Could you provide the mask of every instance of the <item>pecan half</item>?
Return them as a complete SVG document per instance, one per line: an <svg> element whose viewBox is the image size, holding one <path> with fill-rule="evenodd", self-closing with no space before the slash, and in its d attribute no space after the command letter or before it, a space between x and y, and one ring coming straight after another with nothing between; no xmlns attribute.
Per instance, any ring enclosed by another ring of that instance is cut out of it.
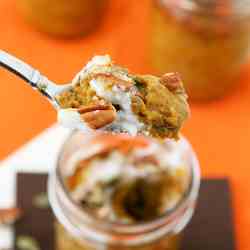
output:
<svg viewBox="0 0 250 250"><path fill-rule="evenodd" d="M98 103L90 105L84 106L85 107L80 107L78 110L79 113L82 114L93 111L98 110L106 110L110 108L110 105L108 104L103 103L99 102Z"/></svg>
<svg viewBox="0 0 250 250"><path fill-rule="evenodd" d="M0 209L0 225L7 225L12 224L20 218L21 214L21 210L18 208L9 208L7 209Z"/></svg>
<svg viewBox="0 0 250 250"><path fill-rule="evenodd" d="M113 75L114 74L108 73L96 73L98 74L93 75L93 79L97 79L100 78L108 82L113 86L117 86L119 88L124 91L127 91L133 87L133 85L132 81L127 81L118 77Z"/></svg>
<svg viewBox="0 0 250 250"><path fill-rule="evenodd" d="M175 91L182 86L181 83L181 79L178 73L169 73L165 74L161 77L160 82L171 91Z"/></svg>
<svg viewBox="0 0 250 250"><path fill-rule="evenodd" d="M95 104L97 105L92 105L80 108L78 111L81 115L81 117L86 123L90 128L94 129L98 129L107 125L111 123L115 120L116 116L116 112L114 107L111 105L106 105Z"/></svg>

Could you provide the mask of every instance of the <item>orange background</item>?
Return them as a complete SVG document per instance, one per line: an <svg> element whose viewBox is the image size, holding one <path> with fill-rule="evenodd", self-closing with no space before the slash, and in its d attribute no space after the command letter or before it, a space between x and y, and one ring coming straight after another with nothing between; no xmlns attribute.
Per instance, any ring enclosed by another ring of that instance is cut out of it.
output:
<svg viewBox="0 0 250 250"><path fill-rule="evenodd" d="M16 9L14 0L0 0L0 7L0 48L5 50L21 58L37 68L51 79L59 83L69 82L77 71L81 68L86 61L95 54L109 53L117 63L124 65L134 71L144 73L149 71L147 60L147 45L146 41L149 34L150 0L139 1L127 0L113 0L105 20L94 33L82 39L70 40L55 39L37 31L23 20ZM233 192L233 200L237 245L240 250L250 249L249 231L250 225L250 125L250 67L244 74L238 88L230 95L220 100L207 104L192 104L192 116L185 126L183 133L189 138L199 156L203 176L218 177L226 176L230 178ZM56 119L56 113L47 101L34 91L22 81L9 73L1 69L0 74L1 87L0 94L0 155L1 159L45 128L51 125Z"/></svg>

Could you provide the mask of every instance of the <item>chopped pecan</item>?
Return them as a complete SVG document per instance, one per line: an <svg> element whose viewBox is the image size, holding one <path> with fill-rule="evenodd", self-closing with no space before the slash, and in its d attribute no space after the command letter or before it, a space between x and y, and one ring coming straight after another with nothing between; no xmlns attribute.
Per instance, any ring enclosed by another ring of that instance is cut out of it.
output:
<svg viewBox="0 0 250 250"><path fill-rule="evenodd" d="M82 119L86 122L89 127L93 129L98 129L107 125L111 123L115 120L116 116L116 112L114 107L111 105L102 105L96 104L98 105L89 106L79 109L78 111L81 115Z"/></svg>
<svg viewBox="0 0 250 250"><path fill-rule="evenodd" d="M141 112L145 111L146 107L144 101L141 97L142 96L137 95L133 95L131 101L132 99L132 108L136 115L137 114L140 112Z"/></svg>
<svg viewBox="0 0 250 250"><path fill-rule="evenodd" d="M115 112L112 110L97 110L95 111L86 113L82 115L82 117L84 120L89 126L90 127L94 129L98 129L113 122L115 119Z"/></svg>
<svg viewBox="0 0 250 250"><path fill-rule="evenodd" d="M141 157L135 158L134 163L136 165L148 163L148 164L157 165L155 166L159 165L159 162L154 155L146 155Z"/></svg>
<svg viewBox="0 0 250 250"><path fill-rule="evenodd" d="M182 86L181 83L181 79L178 73L169 73L165 74L161 77L160 82L171 91L175 91Z"/></svg>
<svg viewBox="0 0 250 250"><path fill-rule="evenodd" d="M21 214L21 210L18 208L9 208L7 209L0 209L0 225L3 224L3 225L7 225L12 224L20 218Z"/></svg>
<svg viewBox="0 0 250 250"><path fill-rule="evenodd" d="M144 98L143 94L138 91L136 91L134 95L135 97L139 97L141 100L145 101L145 96Z"/></svg>
<svg viewBox="0 0 250 250"><path fill-rule="evenodd" d="M94 75L93 78L94 79L102 78L103 79L110 82L112 86L116 86L122 90L125 91L127 91L133 87L133 85L132 81L127 81L123 79L117 77L110 73L98 73Z"/></svg>
<svg viewBox="0 0 250 250"><path fill-rule="evenodd" d="M110 109L110 105L108 104L102 103L100 102L95 104L84 106L85 107L80 107L78 110L79 113L82 114L93 111L100 110L105 110Z"/></svg>

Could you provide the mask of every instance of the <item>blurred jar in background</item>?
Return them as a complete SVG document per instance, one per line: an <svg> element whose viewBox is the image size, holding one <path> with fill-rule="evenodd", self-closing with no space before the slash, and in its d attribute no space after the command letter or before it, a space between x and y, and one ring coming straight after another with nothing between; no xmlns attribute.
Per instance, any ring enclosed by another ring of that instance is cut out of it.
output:
<svg viewBox="0 0 250 250"><path fill-rule="evenodd" d="M189 95L192 99L205 100L219 97L232 88L237 83L237 79L242 68L248 58L250 43L250 1L236 0L226 1L212 0L154 0L152 12L151 57L152 64L158 72L162 74L166 72L178 71L182 76L186 88Z"/></svg>
<svg viewBox="0 0 250 250"><path fill-rule="evenodd" d="M200 179L199 164L193 151L189 143L182 137L179 141L169 140L166 141L164 155L169 155L172 163L169 162L171 170L170 175L175 176L163 184L168 186L166 192L161 192L159 186L155 186L150 184L149 189L143 186L144 191L137 186L131 185L132 189L124 187L124 183L133 183L133 179L136 169L129 167L129 182L122 183L120 177L115 177L117 172L116 167L120 165L122 161L116 165L113 158L112 164L94 160L105 174L105 180L113 180L107 185L99 181L100 186L102 190L108 190L109 195L105 197L105 192L92 196L90 192L96 193L97 189L89 188L90 197L98 197L109 206L96 205L90 209L81 205L87 204L84 201L78 202L73 199L66 185L66 179L68 175L72 170L72 164L77 164L76 160L79 156L87 162L89 156L92 160L94 159L92 153L98 151L105 145L111 148L117 137L113 135L109 135L107 142L98 140L98 138L105 138L97 134L87 135L80 132L74 132L65 143L59 156L57 166L50 174L48 188L49 199L53 211L57 219L55 226L55 249L60 250L98 250L102 249L109 250L178 250L180 243L183 229L189 222L193 214L198 194ZM157 200L154 199L156 190L154 187L158 188L158 196L164 193L165 201L172 207L159 216L154 217L149 220L145 220L145 215L157 207ZM123 220L129 213L126 207L127 202L126 197L132 197L130 207L134 211L140 211L143 217L138 221L130 221ZM97 172L89 178L92 172L88 167L89 165L82 166L82 171L86 166L87 176L79 171L77 179L80 180L84 176L83 183L93 183L99 178ZM177 188L172 186L174 180L180 180L187 189L182 193L180 186ZM100 216L100 214L107 214L107 212L113 214L114 221ZM143 157L147 158L147 153L152 154L153 143L149 148L145 149ZM145 163L145 167L151 169L150 175L154 175L151 163ZM112 185L119 187L115 192L116 196L112 198ZM133 144L134 139L129 139L126 143L129 149ZM120 215L114 215L112 201L115 202L115 207ZM107 158L108 151L102 151L101 159ZM127 168L126 163L122 163L123 167ZM99 214L93 211L99 209ZM155 183L158 178L153 177ZM145 177L148 181L149 176ZM175 175L175 166L177 171Z"/></svg>
<svg viewBox="0 0 250 250"><path fill-rule="evenodd" d="M105 7L108 1L106 0L17 0L19 9L21 10L27 20L34 25L39 29L46 32L50 34L64 36L77 36L86 34L94 29L101 19L101 18L105 11Z"/></svg>

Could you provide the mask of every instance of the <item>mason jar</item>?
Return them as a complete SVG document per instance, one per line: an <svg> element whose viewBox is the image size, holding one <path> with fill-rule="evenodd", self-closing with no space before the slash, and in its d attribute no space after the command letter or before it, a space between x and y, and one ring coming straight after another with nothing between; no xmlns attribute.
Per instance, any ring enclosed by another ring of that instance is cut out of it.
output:
<svg viewBox="0 0 250 250"><path fill-rule="evenodd" d="M249 56L250 38L250 0L234 0L230 1L210 0L182 0L178 1L172 0L154 0L152 10L152 27L150 35L151 59L152 65L155 69L157 73L162 74L166 72L178 71L181 75L188 94L192 99L199 100L206 100L219 97L231 90L237 85L242 68L246 65Z"/></svg>
<svg viewBox="0 0 250 250"><path fill-rule="evenodd" d="M151 221L134 224L127 224L115 222L109 222L95 218L84 210L70 198L64 183L63 174L73 154L84 146L89 145L89 139L90 135L84 135L80 132L72 134L63 147L59 156L57 166L50 174L49 178L48 191L50 203L57 220L55 224L56 236L56 250L94 250L98 249L117 250L130 250L134 249L139 250L177 250L181 242L181 237L183 230L190 220L193 214L198 194L200 179L199 165L196 156L188 142L182 137L178 142L171 140L171 143L177 143L180 147L184 148L183 153L191 179L187 190L181 199L175 207L161 216Z"/></svg>
<svg viewBox="0 0 250 250"><path fill-rule="evenodd" d="M23 15L28 21L40 30L53 35L62 36L77 36L86 34L95 29L102 17L106 10L107 0L49 0L17 0L18 7Z"/></svg>

